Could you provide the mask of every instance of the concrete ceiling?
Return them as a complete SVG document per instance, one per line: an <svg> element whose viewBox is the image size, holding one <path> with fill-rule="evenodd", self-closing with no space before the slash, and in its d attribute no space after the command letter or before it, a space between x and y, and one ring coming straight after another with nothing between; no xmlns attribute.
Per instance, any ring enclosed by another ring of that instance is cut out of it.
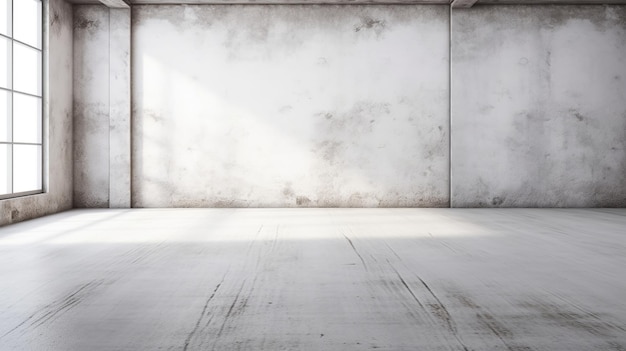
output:
<svg viewBox="0 0 626 351"><path fill-rule="evenodd" d="M187 4L443 4L447 5L450 4L455 8L465 8L470 7L475 4L561 4L565 5L602 4L626 4L626 0L68 0L72 3L77 4L97 4L101 3L109 7L116 8L128 8L128 5Z"/></svg>

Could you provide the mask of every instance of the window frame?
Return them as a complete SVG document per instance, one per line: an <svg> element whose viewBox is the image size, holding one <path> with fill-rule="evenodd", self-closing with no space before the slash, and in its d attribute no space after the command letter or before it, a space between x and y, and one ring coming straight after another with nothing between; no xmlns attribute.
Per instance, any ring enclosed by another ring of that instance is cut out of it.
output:
<svg viewBox="0 0 626 351"><path fill-rule="evenodd" d="M0 194L0 201L10 199L46 193L46 140L46 95L47 91L46 86L46 35L47 31L46 24L46 0L31 0L41 2L41 25L39 34L40 36L40 48L14 38L15 35L14 30L15 14L14 5L15 1L24 1L22 0L9 0L11 4L10 17L10 36L0 33L0 37L10 42L10 70L11 74L10 79L10 88L0 87L0 91L10 93L10 108L6 110L10 111L11 130L10 131L11 135L10 142L0 141L0 145L8 145L11 149L10 153L11 157L7 164L10 164L11 169L10 176L10 192L4 194ZM14 120L14 106L15 94L19 94L40 99L41 105L38 118L40 123L40 137L39 142L14 142L15 125ZM15 183L14 156L15 154L14 145L26 145L39 146L41 150L39 156L39 166L41 171L40 178L41 180L39 189L19 192L14 192ZM40 56L39 64L40 70L40 74L37 82L40 87L40 95L30 93L22 91L16 90L14 85L15 81L14 77L15 67L14 65L15 53L14 47L15 43L38 52Z"/></svg>

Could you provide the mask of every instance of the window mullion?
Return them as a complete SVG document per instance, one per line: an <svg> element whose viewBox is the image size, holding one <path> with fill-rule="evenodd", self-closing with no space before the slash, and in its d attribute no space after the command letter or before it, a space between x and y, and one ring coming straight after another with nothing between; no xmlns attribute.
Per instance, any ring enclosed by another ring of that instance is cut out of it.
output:
<svg viewBox="0 0 626 351"><path fill-rule="evenodd" d="M12 91L10 95L11 95L10 118L11 120L10 141L14 142L14 100L14 91L13 93L14 85L14 39L13 41L14 33L14 0L10 0L11 2L11 43L10 47L11 55L10 66L11 78L11 82L10 86ZM10 149L10 160L11 164L10 169L10 192L14 194L14 177L15 179L14 170L14 146L15 145L11 144Z"/></svg>

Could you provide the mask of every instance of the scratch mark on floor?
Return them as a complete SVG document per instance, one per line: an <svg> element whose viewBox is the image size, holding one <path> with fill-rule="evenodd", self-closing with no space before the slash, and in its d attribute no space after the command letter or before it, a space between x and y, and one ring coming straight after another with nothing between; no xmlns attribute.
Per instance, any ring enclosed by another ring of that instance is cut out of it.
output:
<svg viewBox="0 0 626 351"><path fill-rule="evenodd" d="M444 242L440 242L441 245L447 248L453 252L456 253L458 253L458 251L446 243Z"/></svg>
<svg viewBox="0 0 626 351"><path fill-rule="evenodd" d="M626 333L626 328L609 322L604 321L601 317L576 303L560 295L555 293L551 293L551 295L559 299L568 305L573 307L584 315L588 317L606 325L611 328L619 330Z"/></svg>
<svg viewBox="0 0 626 351"><path fill-rule="evenodd" d="M401 261L402 261L402 259L392 247L386 242L385 243L385 244L387 247L394 255L395 256Z"/></svg>
<svg viewBox="0 0 626 351"><path fill-rule="evenodd" d="M250 243L248 247L247 255L248 253L248 256L253 247L255 243L256 242L257 242L259 236L263 229L264 225L261 225L256 234L254 238Z"/></svg>
<svg viewBox="0 0 626 351"><path fill-rule="evenodd" d="M239 299L244 286L246 282L246 280L244 280L231 305L225 316L222 324L217 334L217 338L218 338L222 335L226 325L233 311L235 306L237 303Z"/></svg>
<svg viewBox="0 0 626 351"><path fill-rule="evenodd" d="M456 327L453 322L451 316L443 303L431 289L425 281L420 277L416 275L419 280L422 284L437 302L438 307L439 307L445 321L448 326L448 327L452 332L456 333L457 331Z"/></svg>
<svg viewBox="0 0 626 351"><path fill-rule="evenodd" d="M528 347L511 345L509 341L513 336L511 331L509 330L500 323L496 321L494 317L489 314L483 313L477 313L477 317L480 322L485 326L500 340L509 351L531 351L532 349Z"/></svg>
<svg viewBox="0 0 626 351"><path fill-rule="evenodd" d="M445 320L449 330L458 343L462 347L463 351L471 351L463 342L458 334L458 332L450 315L445 307L438 298L432 291L428 285L418 276L417 276L422 284L430 293L435 299L438 303L436 306L436 315L441 318L439 314L443 311L444 320ZM416 295L396 268L388 261L391 267L398 277L406 289L422 309L426 311L424 304L418 299Z"/></svg>
<svg viewBox="0 0 626 351"><path fill-rule="evenodd" d="M359 258L360 259L365 270L368 271L368 268L363 258L356 248L352 241L344 234L342 234L349 244L355 253Z"/></svg>
<svg viewBox="0 0 626 351"><path fill-rule="evenodd" d="M464 295L460 295L455 297L460 301L463 306L470 308L476 311L476 317L480 323L492 332L502 343L509 351L532 351L531 347L520 345L514 345L514 333L489 313L485 311L470 299Z"/></svg>
<svg viewBox="0 0 626 351"><path fill-rule="evenodd" d="M92 290L103 284L103 281L99 280L94 280L82 285L77 289L62 299L48 304L38 311L32 314L23 321L0 337L3 338L30 322L29 327L33 327L36 328L51 320L55 317L71 309L79 304L90 294Z"/></svg>
<svg viewBox="0 0 626 351"><path fill-rule="evenodd" d="M402 284L409 293L421 308L425 310L425 307L417 297L413 291L406 282L402 276L395 268L396 267L391 266L391 267L398 277Z"/></svg>
<svg viewBox="0 0 626 351"><path fill-rule="evenodd" d="M280 223L279 225L277 225L273 242L272 241L271 251L274 251L277 243L278 241L280 227Z"/></svg>
<svg viewBox="0 0 626 351"><path fill-rule="evenodd" d="M184 346L183 351L187 350L191 341L191 340L199 328L200 324L206 313L209 305L217 293L225 279L226 275L225 274L220 283L217 284L212 293L206 301L204 305L203 309L192 331L188 335L185 341L185 345ZM209 323L212 319L212 316L209 320Z"/></svg>

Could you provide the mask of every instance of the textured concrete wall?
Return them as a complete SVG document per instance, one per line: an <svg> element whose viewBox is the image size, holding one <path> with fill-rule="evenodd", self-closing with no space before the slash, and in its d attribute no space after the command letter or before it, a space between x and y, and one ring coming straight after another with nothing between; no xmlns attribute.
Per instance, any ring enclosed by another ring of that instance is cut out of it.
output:
<svg viewBox="0 0 626 351"><path fill-rule="evenodd" d="M74 6L74 142L74 207L109 207L109 96L109 9L102 5Z"/></svg>
<svg viewBox="0 0 626 351"><path fill-rule="evenodd" d="M452 205L456 207L475 206L527 207L559 206L626 206L626 6L479 6L466 10L452 11L452 149Z"/></svg>
<svg viewBox="0 0 626 351"><path fill-rule="evenodd" d="M315 206L448 206L448 8L444 6L134 6L132 15L133 51L133 207Z"/></svg>
<svg viewBox="0 0 626 351"><path fill-rule="evenodd" d="M110 143L109 182L110 186L109 195L109 208L129 208L131 204L131 133L130 128L131 124L130 83L130 44L131 40L130 23L130 9L110 9L110 37L109 54L110 58L109 87L110 106L109 111L110 122L109 135Z"/></svg>
<svg viewBox="0 0 626 351"><path fill-rule="evenodd" d="M44 115L46 165L48 173L44 183L46 193L39 195L30 196L6 200L0 200L0 225L4 225L66 210L72 207L72 7L63 0L51 0L44 2L46 16L45 21L44 49L46 56L45 70L47 77L45 86Z"/></svg>
<svg viewBox="0 0 626 351"><path fill-rule="evenodd" d="M74 6L74 62L74 128L75 132L74 155L75 160L74 177L74 203L76 207L110 207L121 208L130 207L130 13L129 9L110 9L102 5Z"/></svg>

